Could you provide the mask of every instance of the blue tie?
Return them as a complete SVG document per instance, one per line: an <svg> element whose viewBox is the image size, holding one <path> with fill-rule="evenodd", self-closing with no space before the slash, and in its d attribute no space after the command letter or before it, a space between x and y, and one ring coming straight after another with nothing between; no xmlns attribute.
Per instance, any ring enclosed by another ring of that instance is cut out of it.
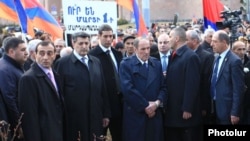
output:
<svg viewBox="0 0 250 141"><path fill-rule="evenodd" d="M148 73L148 64L147 63L143 63L140 69L141 73L144 77L147 77Z"/></svg>
<svg viewBox="0 0 250 141"><path fill-rule="evenodd" d="M162 62L162 72L165 72L167 69L167 64L166 60L167 56L165 55L163 55L162 58L163 59Z"/></svg>
<svg viewBox="0 0 250 141"><path fill-rule="evenodd" d="M87 66L88 69L87 59L88 58L84 57L82 59L81 57L81 62Z"/></svg>
<svg viewBox="0 0 250 141"><path fill-rule="evenodd" d="M212 100L213 99L215 99L216 93L216 87L215 86L217 81L218 71L219 61L221 57L219 55L216 60L214 65L215 65L213 72L211 81L211 85L210 90Z"/></svg>

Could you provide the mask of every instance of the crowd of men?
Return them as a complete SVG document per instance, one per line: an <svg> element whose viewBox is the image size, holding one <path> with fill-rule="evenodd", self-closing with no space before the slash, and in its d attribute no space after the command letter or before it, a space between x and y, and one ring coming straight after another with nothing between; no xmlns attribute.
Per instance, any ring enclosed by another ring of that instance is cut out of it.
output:
<svg viewBox="0 0 250 141"><path fill-rule="evenodd" d="M0 60L0 119L10 123L9 137L15 136L15 141L72 141L79 140L84 141L105 140L109 131L113 141L203 141L203 125L250 125L250 65L248 53L250 30L250 25L244 33L240 26L237 33L239 37L238 41L231 42L229 33L226 29L214 30L209 28L204 31L200 30L199 26L185 26L171 27L167 25L153 26L145 37L139 37L133 32L127 31L120 31L116 40L111 26L107 24L102 24L96 35L92 36L84 32L77 32L71 35L72 46L67 48L64 39L51 40L49 34L37 32L36 37L26 44L22 39L13 36L5 37L1 45L4 51Z"/></svg>

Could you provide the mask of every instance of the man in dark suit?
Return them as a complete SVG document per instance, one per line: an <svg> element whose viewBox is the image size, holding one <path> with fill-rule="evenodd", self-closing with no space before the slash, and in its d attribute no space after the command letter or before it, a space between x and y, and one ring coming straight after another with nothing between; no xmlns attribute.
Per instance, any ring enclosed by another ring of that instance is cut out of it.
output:
<svg viewBox="0 0 250 141"><path fill-rule="evenodd" d="M26 73L21 77L19 85L19 94L18 101L21 114L24 113L22 121L22 127L24 134L25 141L64 141L64 117L64 107L61 87L58 74L52 69L52 64L55 58L55 52L56 50L52 42L47 41L43 41L38 43L35 51L36 53L36 61Z"/></svg>
<svg viewBox="0 0 250 141"><path fill-rule="evenodd" d="M29 56L27 60L24 64L24 70L27 71L31 66L34 62L35 60L35 52L36 46L39 42L43 41L39 39L34 39L30 41L29 40L28 47Z"/></svg>
<svg viewBox="0 0 250 141"><path fill-rule="evenodd" d="M18 121L20 117L20 111L19 111L17 99L19 94L18 89L18 83L20 79L24 72L23 68L23 64L24 64L28 57L28 53L26 50L26 46L24 41L20 39L13 37L9 37L4 40L4 48L5 52L3 56L0 60L0 90L1 98L3 103L1 103L1 114L3 115L0 115L1 120L4 120L10 124L10 136L13 136L15 131L14 130L18 124ZM16 133L18 134L20 130L18 129Z"/></svg>
<svg viewBox="0 0 250 141"><path fill-rule="evenodd" d="M202 48L210 52L210 53L214 53L211 45L213 34L215 33L214 29L210 28L208 29L206 29L204 33L204 39L201 45Z"/></svg>
<svg viewBox="0 0 250 141"><path fill-rule="evenodd" d="M230 40L228 34L224 31L220 30L215 32L213 36L211 45L212 45L214 53L220 54L215 58L215 60L211 82L211 97L213 101L216 118L216 124L226 124L230 125L238 124L240 120L240 116L242 111L242 100L244 93L244 78L243 65L240 58L236 55L230 51L230 46L229 48Z"/></svg>
<svg viewBox="0 0 250 141"><path fill-rule="evenodd" d="M104 24L99 27L98 35L100 43L94 49L90 50L89 54L94 56L98 58L100 61L103 69L104 77L105 81L111 108L111 115L110 122L108 127L110 131L112 137L112 141L121 141L122 118L122 96L120 92L119 78L118 73L120 61L121 61L123 57L121 52L117 51L112 47L111 46L113 39L113 30L110 25Z"/></svg>
<svg viewBox="0 0 250 141"><path fill-rule="evenodd" d="M246 53L246 44L242 41L237 41L233 43L232 47L232 51L237 55L238 55L238 56L241 60L243 64L243 65L247 65L246 64L249 60L249 59Z"/></svg>
<svg viewBox="0 0 250 141"><path fill-rule="evenodd" d="M140 39L135 39L134 46L135 44L135 51L136 55L126 58L121 62L120 71L119 70L122 91L124 98L123 119L123 141L163 141L163 124L162 111L158 108L160 104L166 102L166 88L160 62L155 58L149 56L150 52L150 45L148 40L144 38Z"/></svg>
<svg viewBox="0 0 250 141"><path fill-rule="evenodd" d="M204 124L208 124L210 122L209 119L209 115L211 114L207 114L211 111L211 107L210 88L210 81L212 70L213 65L214 57L213 53L211 53L202 48L200 44L201 39L198 33L194 30L188 30L187 32L186 30L187 40L187 46L194 51L196 52L200 59L201 70L200 87L200 91L201 101L203 121Z"/></svg>
<svg viewBox="0 0 250 141"><path fill-rule="evenodd" d="M108 95L105 86L104 75L102 71L102 67L100 61L95 57L87 54L89 50L90 40L90 35L84 32L78 32L72 35L72 44L74 49L72 54L68 56L61 58L55 63L55 67L58 72L63 79L62 81L65 101L66 106L67 120L67 126L66 130L67 134L67 141L71 141L75 140L80 136L80 140L84 141L99 140L94 138L103 135L103 130L109 123L110 113L110 109L108 100Z"/></svg>
<svg viewBox="0 0 250 141"><path fill-rule="evenodd" d="M200 134L202 120L199 90L200 86L200 61L198 56L196 53L186 46L186 34L184 29L180 27L173 29L170 33L169 45L173 51L169 61L166 80L167 84L168 100L166 106L165 124L166 130L166 140L171 141L181 140L184 141L196 141L200 139L196 137L199 132Z"/></svg>
<svg viewBox="0 0 250 141"><path fill-rule="evenodd" d="M244 42L242 41L237 41L233 43L232 47L232 51L237 55L238 55L241 60L244 67L244 75L245 85L246 89L243 102L243 116L240 122L241 124L245 124L249 125L250 123L250 90L250 72L249 74L250 67L250 63L249 59L246 54L246 46Z"/></svg>
<svg viewBox="0 0 250 141"><path fill-rule="evenodd" d="M151 56L156 58L161 61L162 67L162 71L165 77L167 73L167 68L171 52L171 50L169 46L168 45L169 36L165 33L162 33L158 38L158 53L156 54L151 55Z"/></svg>

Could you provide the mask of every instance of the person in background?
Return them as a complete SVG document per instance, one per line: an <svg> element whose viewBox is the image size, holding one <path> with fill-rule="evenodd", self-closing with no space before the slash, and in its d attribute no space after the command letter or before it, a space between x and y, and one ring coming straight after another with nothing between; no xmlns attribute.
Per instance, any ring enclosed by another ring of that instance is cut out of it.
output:
<svg viewBox="0 0 250 141"><path fill-rule="evenodd" d="M124 36L123 42L125 49L125 53L123 55L124 57L128 57L134 55L135 51L134 43L135 37L133 36L126 36L125 38Z"/></svg>
<svg viewBox="0 0 250 141"><path fill-rule="evenodd" d="M73 51L74 50L70 47L67 47L63 48L60 52L60 58L63 57L64 57L71 54Z"/></svg>
<svg viewBox="0 0 250 141"><path fill-rule="evenodd" d="M37 31L36 30L34 39L40 39L43 34L43 32L41 31Z"/></svg>
<svg viewBox="0 0 250 141"><path fill-rule="evenodd" d="M159 109L160 104L165 102L167 98L166 87L162 73L161 64L156 58L150 57L150 45L149 41L145 37L140 39L135 39L134 43L135 49L135 55L126 58L121 61L119 75L120 73L120 80L122 92L124 98L123 113L123 141L163 141L164 139L162 110Z"/></svg>
<svg viewBox="0 0 250 141"><path fill-rule="evenodd" d="M211 53L203 49L200 44L201 40L199 33L198 34L196 30L188 30L187 32L186 30L187 42L187 46L195 52L199 56L201 69L200 78L200 86L199 93L201 100L201 106L203 122L203 125L209 124L211 123L209 115L210 115L211 107L210 88L210 79L212 72L213 63L214 59L214 55ZM199 134L197 134L197 138L200 138L200 140L203 140L203 132L201 129Z"/></svg>
<svg viewBox="0 0 250 141"><path fill-rule="evenodd" d="M0 54L0 58L3 56L4 52L4 45L7 40L5 39L8 38L15 37L15 35L13 34L4 34L3 36L2 34L1 41Z"/></svg>
<svg viewBox="0 0 250 141"><path fill-rule="evenodd" d="M67 120L66 133L67 138L66 141L73 141L78 139L82 141L90 141L97 140L102 140L94 137L101 137L103 134L103 130L107 127L109 123L109 119L111 116L109 103L109 99L104 79L104 75L100 61L96 57L87 54L89 51L90 39L90 35L84 32L77 32L72 35L72 44L74 49L72 54L61 58L55 62L55 68L59 74L62 78L62 81Z"/></svg>
<svg viewBox="0 0 250 141"><path fill-rule="evenodd" d="M244 67L243 69L244 71L244 75L245 85L246 89L243 102L243 116L241 122L240 120L240 124L243 124L250 125L250 102L249 104L250 98L250 71L249 73L250 67L250 63L249 59L246 55L246 47L244 42L240 41L237 41L233 43L232 48L231 50L240 58L242 63Z"/></svg>
<svg viewBox="0 0 250 141"><path fill-rule="evenodd" d="M6 40L6 42L4 45L5 54L4 55L0 60L0 90L1 96L3 100L6 112L3 116L7 117L6 121L10 124L10 131L11 137L13 136L15 131L14 130L19 123L18 122L19 119L21 115L21 113L19 110L18 101L17 101L19 93L18 90L18 83L20 79L24 72L23 67L24 64L28 57L28 51L27 53L25 42L15 37L11 37ZM17 134L22 134L21 132L21 128L17 129Z"/></svg>
<svg viewBox="0 0 250 141"><path fill-rule="evenodd" d="M45 33L43 32L39 39L43 41L52 41L51 36L49 33Z"/></svg>
<svg viewBox="0 0 250 141"><path fill-rule="evenodd" d="M35 39L31 40L28 44L28 48L29 56L27 60L24 64L24 70L27 71L35 61L35 51L37 44L41 42L43 40L38 39Z"/></svg>
<svg viewBox="0 0 250 141"><path fill-rule="evenodd" d="M165 77L166 77L167 73L167 68L169 60L171 53L170 45L169 47L168 44L169 37L166 33L162 33L158 38L158 53L151 56L154 57L161 61L162 67L162 72Z"/></svg>
<svg viewBox="0 0 250 141"><path fill-rule="evenodd" d="M213 34L215 33L214 29L210 28L209 28L205 30L204 35L204 39L202 43L201 44L202 48L212 53L214 53L211 45Z"/></svg>
<svg viewBox="0 0 250 141"><path fill-rule="evenodd" d="M94 56L98 58L100 60L104 75L104 78L108 94L108 96L110 103L111 111L111 115L110 122L106 131L109 129L112 137L112 141L122 141L122 95L120 90L119 77L118 73L119 69L119 64L123 57L121 52L118 51L114 49L111 45L112 45L113 37L113 30L111 26L107 24L102 24L104 25L101 25L98 32L99 44L98 46L97 46L93 49L89 51L89 54Z"/></svg>
<svg viewBox="0 0 250 141"><path fill-rule="evenodd" d="M92 36L91 38L91 42L90 49L91 49L95 48L98 44L99 43L98 36L94 35L96 36Z"/></svg>
<svg viewBox="0 0 250 141"><path fill-rule="evenodd" d="M123 54L125 53L125 51L124 44L122 42L118 42L117 44L116 42L115 49Z"/></svg>
<svg viewBox="0 0 250 141"><path fill-rule="evenodd" d="M54 44L56 48L56 57L55 61L60 58L60 51L64 48L66 48L66 44L64 40L62 39L56 39L54 42Z"/></svg>
<svg viewBox="0 0 250 141"><path fill-rule="evenodd" d="M240 41L235 41L237 42L234 42L232 46L232 50L241 60L244 66L245 65L247 65L245 64L249 61L249 57L248 59L246 49L246 44L244 42Z"/></svg>

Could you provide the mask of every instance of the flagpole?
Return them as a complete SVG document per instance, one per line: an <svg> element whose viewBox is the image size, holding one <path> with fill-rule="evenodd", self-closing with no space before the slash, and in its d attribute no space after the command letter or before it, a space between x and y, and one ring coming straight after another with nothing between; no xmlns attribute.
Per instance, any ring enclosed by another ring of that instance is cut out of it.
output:
<svg viewBox="0 0 250 141"><path fill-rule="evenodd" d="M148 0L142 0L142 7L143 11L142 9L143 13L144 21L147 27L150 27L150 1Z"/></svg>
<svg viewBox="0 0 250 141"><path fill-rule="evenodd" d="M14 0L14 3L17 13L20 24L21 30L21 35L22 39L25 43L26 45L27 43L26 36L28 28L27 23L27 16L20 0Z"/></svg>

